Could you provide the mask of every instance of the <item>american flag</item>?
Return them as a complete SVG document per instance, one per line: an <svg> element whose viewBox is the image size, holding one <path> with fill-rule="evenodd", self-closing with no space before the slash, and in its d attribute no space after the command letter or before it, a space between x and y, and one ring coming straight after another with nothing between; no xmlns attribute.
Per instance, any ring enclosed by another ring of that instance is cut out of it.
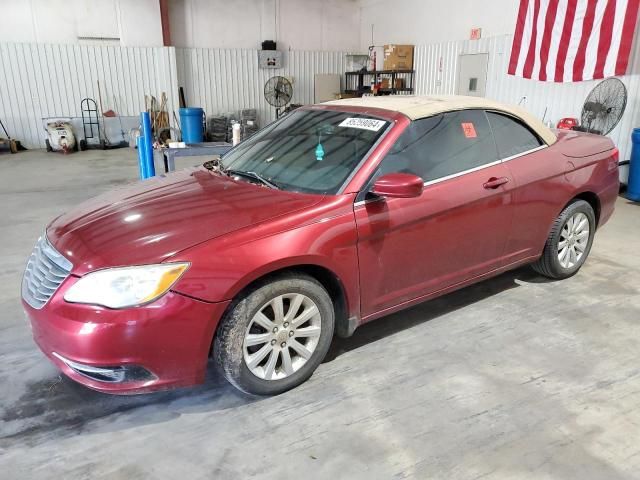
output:
<svg viewBox="0 0 640 480"><path fill-rule="evenodd" d="M571 82L602 78L625 74L636 28L640 0L520 0L520 4L508 70L509 74L542 81Z"/></svg>

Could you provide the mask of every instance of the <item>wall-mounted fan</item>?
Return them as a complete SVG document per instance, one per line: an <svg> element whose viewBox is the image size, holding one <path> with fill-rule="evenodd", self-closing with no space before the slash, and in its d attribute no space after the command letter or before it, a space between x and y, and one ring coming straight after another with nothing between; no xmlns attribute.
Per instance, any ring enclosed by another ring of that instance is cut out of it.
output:
<svg viewBox="0 0 640 480"><path fill-rule="evenodd" d="M616 78L609 78L596 85L587 97L584 103L581 116L581 125L573 128L573 129L586 132L604 135L608 134L613 130L620 120L625 110L627 99L627 91L623 82Z"/></svg>
<svg viewBox="0 0 640 480"><path fill-rule="evenodd" d="M265 98L270 105L276 107L276 117L277 119L280 115L281 108L285 107L291 100L293 95L293 88L291 83L287 78L280 76L273 76L266 81L264 88L264 92Z"/></svg>

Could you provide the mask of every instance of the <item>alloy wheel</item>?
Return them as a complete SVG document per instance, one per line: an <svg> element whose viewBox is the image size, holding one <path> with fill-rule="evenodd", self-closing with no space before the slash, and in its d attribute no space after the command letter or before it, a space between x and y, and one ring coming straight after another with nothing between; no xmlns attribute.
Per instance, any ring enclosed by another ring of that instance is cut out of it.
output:
<svg viewBox="0 0 640 480"><path fill-rule="evenodd" d="M245 334L243 345L243 354L245 363L250 372L263 380L278 380L288 377L300 369L312 356L319 342L321 330L321 315L317 306L312 299L301 293L290 293L277 296L261 307L251 320Z"/></svg>
<svg viewBox="0 0 640 480"><path fill-rule="evenodd" d="M567 220L561 231L557 249L558 255L558 259L562 267L566 269L572 268L579 263L583 256L589 242L590 228L588 217L583 212L577 212Z"/></svg>

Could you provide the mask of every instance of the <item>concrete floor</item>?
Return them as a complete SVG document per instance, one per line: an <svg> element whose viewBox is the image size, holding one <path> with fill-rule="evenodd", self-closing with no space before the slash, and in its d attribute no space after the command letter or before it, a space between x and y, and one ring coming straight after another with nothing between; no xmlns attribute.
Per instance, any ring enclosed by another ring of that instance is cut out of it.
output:
<svg viewBox="0 0 640 480"><path fill-rule="evenodd" d="M221 479L246 478L409 478L608 479L639 478L640 467L640 254L640 208L620 197L614 219L598 233L589 261L577 276L562 282L549 282L524 268L362 327L351 339L335 341L328 357L308 383L276 398L249 398L238 393L213 371L203 387L135 397L108 396L91 391L60 376L34 345L19 302L19 286L24 262L47 221L98 192L136 179L135 154L128 150L84 152L66 156L36 152L0 156L0 359L0 478L128 479L147 478Z"/></svg>

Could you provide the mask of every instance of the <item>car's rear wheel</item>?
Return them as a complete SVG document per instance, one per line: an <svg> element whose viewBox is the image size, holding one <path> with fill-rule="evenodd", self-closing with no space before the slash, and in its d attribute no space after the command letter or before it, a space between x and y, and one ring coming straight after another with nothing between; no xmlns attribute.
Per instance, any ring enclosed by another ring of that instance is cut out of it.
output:
<svg viewBox="0 0 640 480"><path fill-rule="evenodd" d="M214 344L214 355L225 377L235 386L244 392L260 395L274 395L293 388L307 380L318 366L326 354L331 342L334 326L334 308L330 297L321 284L311 277L303 274L290 274L278 277L251 290L236 300L221 322Z"/></svg>
<svg viewBox="0 0 640 480"><path fill-rule="evenodd" d="M570 204L563 210L555 221L546 242L544 250L540 259L532 265L537 272L548 277L555 279L567 278L573 275L581 268L589 254L594 236L596 223L593 209L589 203L583 200L576 200Z"/></svg>

